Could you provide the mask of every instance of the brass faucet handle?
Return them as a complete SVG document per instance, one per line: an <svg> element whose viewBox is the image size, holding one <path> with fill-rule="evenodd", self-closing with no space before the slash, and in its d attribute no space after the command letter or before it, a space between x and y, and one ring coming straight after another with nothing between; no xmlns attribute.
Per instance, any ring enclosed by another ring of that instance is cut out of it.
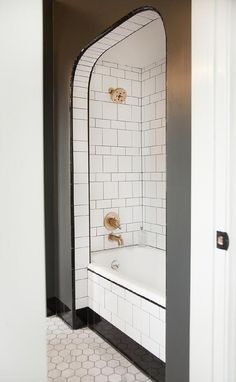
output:
<svg viewBox="0 0 236 382"><path fill-rule="evenodd" d="M120 220L119 215L115 212L108 212L104 218L104 225L107 230L112 232L113 231L117 229L121 229Z"/></svg>
<svg viewBox="0 0 236 382"><path fill-rule="evenodd" d="M120 222L120 220L116 217L109 217L108 221L111 227L113 227L114 229L118 229L117 228L121 229Z"/></svg>

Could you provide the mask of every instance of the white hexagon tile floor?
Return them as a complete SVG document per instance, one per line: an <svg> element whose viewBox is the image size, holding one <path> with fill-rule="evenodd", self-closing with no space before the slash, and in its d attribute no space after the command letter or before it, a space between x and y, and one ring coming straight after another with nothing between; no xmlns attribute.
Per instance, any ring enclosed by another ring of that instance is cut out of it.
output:
<svg viewBox="0 0 236 382"><path fill-rule="evenodd" d="M88 328L76 330L71 330L62 320L57 317L51 317L47 319L48 357L48 382L136 382L134 381L143 382L151 381L124 357L95 333Z"/></svg>

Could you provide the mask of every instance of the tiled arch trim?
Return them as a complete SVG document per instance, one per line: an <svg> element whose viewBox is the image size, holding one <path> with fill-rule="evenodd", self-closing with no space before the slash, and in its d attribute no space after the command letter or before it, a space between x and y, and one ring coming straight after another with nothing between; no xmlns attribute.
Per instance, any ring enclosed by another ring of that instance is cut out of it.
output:
<svg viewBox="0 0 236 382"><path fill-rule="evenodd" d="M72 80L72 124L73 146L72 151L73 155L72 168L72 204L71 208L72 218L72 249L74 253L74 267L73 267L75 278L74 282L75 288L75 308L80 309L88 306L87 289L88 280L87 273L87 267L89 263L89 169L88 136L88 109L89 105L88 100L88 96L90 80L93 68L100 56L109 49L139 30L155 20L160 19L159 15L156 11L149 9L139 9L124 21L110 31L82 52L74 68L74 76Z"/></svg>

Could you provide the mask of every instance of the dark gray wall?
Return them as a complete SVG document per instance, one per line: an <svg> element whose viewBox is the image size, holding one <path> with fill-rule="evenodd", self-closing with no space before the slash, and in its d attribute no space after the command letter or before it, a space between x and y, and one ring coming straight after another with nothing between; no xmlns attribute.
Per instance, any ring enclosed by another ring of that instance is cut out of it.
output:
<svg viewBox="0 0 236 382"><path fill-rule="evenodd" d="M167 148L168 152L167 159L167 378L167 382L189 382L189 330L190 276L190 203L191 165L190 161L191 139L191 0L149 0L148 4L156 8L162 16L167 36ZM108 27L134 9L147 4L140 0L98 0L57 0L54 5L54 124L57 137L57 186L58 208L58 255L59 295L64 303L72 307L71 248L70 185L70 82L73 65L82 48Z"/></svg>
<svg viewBox="0 0 236 382"><path fill-rule="evenodd" d="M45 208L45 239L46 261L46 297L49 300L57 296L57 268L55 231L56 225L55 213L57 204L55 199L54 190L55 190L54 183L54 144L53 121L53 94L52 90L53 86L53 37L52 0L44 0L43 4L44 26L43 42L44 54L44 174L45 188L44 192Z"/></svg>

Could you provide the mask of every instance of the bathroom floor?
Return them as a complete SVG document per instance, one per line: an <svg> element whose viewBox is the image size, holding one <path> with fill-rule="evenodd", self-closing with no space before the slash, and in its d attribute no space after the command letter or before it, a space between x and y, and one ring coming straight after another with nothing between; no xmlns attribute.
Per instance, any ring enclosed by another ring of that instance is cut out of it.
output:
<svg viewBox="0 0 236 382"><path fill-rule="evenodd" d="M70 329L62 320L57 317L47 318L48 359L48 382L126 382L130 382L137 381L144 382L151 381L124 357L95 333L88 328L77 330Z"/></svg>

